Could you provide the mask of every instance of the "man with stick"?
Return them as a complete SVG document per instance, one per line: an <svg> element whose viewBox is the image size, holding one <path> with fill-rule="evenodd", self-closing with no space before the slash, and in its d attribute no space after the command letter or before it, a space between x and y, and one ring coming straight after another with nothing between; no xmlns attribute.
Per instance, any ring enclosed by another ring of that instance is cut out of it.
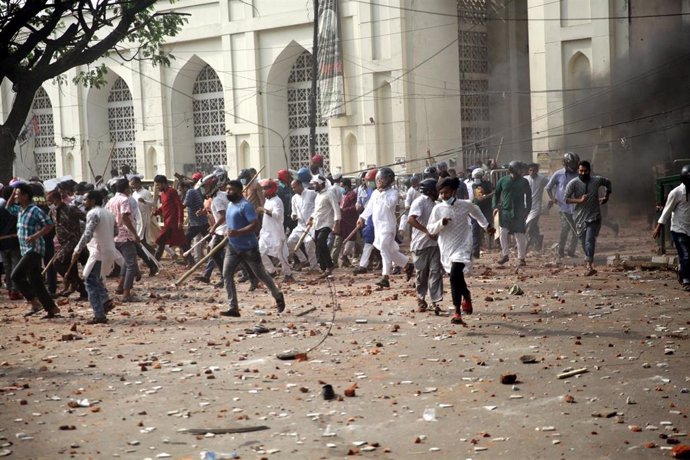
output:
<svg viewBox="0 0 690 460"><path fill-rule="evenodd" d="M315 200L317 193L304 187L304 183L297 179L294 179L291 184L293 195L291 201L291 207L292 217L297 223L296 227L292 230L287 240L288 251L297 257L298 262L295 269L301 269L308 266L315 271L317 268L317 264L314 241L310 234L302 237L312 229L308 224L308 222L313 213ZM303 238L304 253L296 244Z"/></svg>
<svg viewBox="0 0 690 460"><path fill-rule="evenodd" d="M578 155L572 152L568 152L564 154L563 163L564 167L554 172L545 189L550 199L549 208L554 204L558 204L560 211L560 232L558 248L558 260L562 259L566 254L570 257L574 257L577 243L577 238L573 216L574 206L566 202L565 195L565 189L569 182L578 176L577 168L580 160ZM566 250L566 245L569 235L571 238Z"/></svg>
<svg viewBox="0 0 690 460"><path fill-rule="evenodd" d="M89 302L93 310L94 316L87 324L98 324L107 323L106 314L115 307L109 297L102 278L101 273L108 273L112 270L113 264L123 265L124 259L116 248L113 233L113 228L115 224L115 218L111 213L102 207L103 197L99 191L89 191L84 202L87 211L85 231L76 246L72 256L70 268L75 265L85 247L89 248L89 256L83 271L83 275L86 279L86 289L88 293Z"/></svg>
<svg viewBox="0 0 690 460"><path fill-rule="evenodd" d="M137 205L136 220L136 232L141 244L137 245L137 255L144 260L149 268L149 276L155 276L159 270L157 264L148 254L153 254L153 250L150 244L154 242L153 232L157 232L157 228L151 219L152 209L154 205L154 198L152 193L142 186L141 177L135 176L130 179L130 187L132 191L131 197L135 200ZM143 247L147 251L142 251Z"/></svg>
<svg viewBox="0 0 690 460"><path fill-rule="evenodd" d="M49 201L53 206L49 214L55 225L56 235L59 246L54 263L56 270L64 278L65 288L58 296L67 296L76 290L80 292L80 300L86 300L87 294L84 283L79 277L76 264L70 267L72 253L81 236L81 229L80 222L85 220L85 214L76 206L67 204L58 190L54 190L48 194ZM85 264L89 254L84 253L81 262Z"/></svg>
<svg viewBox="0 0 690 460"><path fill-rule="evenodd" d="M248 268L270 291L276 302L278 312L282 313L285 308L284 295L275 284L273 280L266 272L262 263L256 236L259 225L257 214L253 206L242 195L242 183L236 180L229 181L227 196L230 203L226 212L226 235L228 239L223 269L223 275L230 309L220 314L224 316L235 317L240 317L236 288L233 276L235 271L240 262L245 262Z"/></svg>
<svg viewBox="0 0 690 460"><path fill-rule="evenodd" d="M43 319L52 318L59 314L59 310L45 287L41 273L41 261L45 252L45 243L43 236L51 232L54 226L49 216L33 203L34 191L30 184L22 183L15 186L14 193L7 202L7 208L10 213L18 217L17 226L17 234L20 246L21 257L11 274L12 281L27 301L32 304L32 308L25 316L32 315L39 312L42 306L47 312ZM19 204L14 204L15 200Z"/></svg>

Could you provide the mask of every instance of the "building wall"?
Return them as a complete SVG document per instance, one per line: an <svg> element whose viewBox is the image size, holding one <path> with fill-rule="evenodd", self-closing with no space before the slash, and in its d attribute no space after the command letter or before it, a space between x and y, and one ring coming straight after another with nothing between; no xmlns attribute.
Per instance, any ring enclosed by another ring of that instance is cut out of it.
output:
<svg viewBox="0 0 690 460"><path fill-rule="evenodd" d="M565 0L558 2L543 2L536 0L528 0L531 98L533 159L542 161L542 166L554 168L558 166L563 153L570 150L575 151L584 159L597 155L604 161L599 144L610 138L606 130L580 132L587 129L587 119L591 116L603 116L599 113L592 112L592 106L606 101L599 97L606 92L597 92L596 87L606 87L611 81L611 64L615 57L627 54L627 20L591 19L627 16L625 1Z"/></svg>
<svg viewBox="0 0 690 460"><path fill-rule="evenodd" d="M174 9L191 14L188 25L165 45L176 57L169 67L153 67L149 62L124 62L115 56L102 59L109 69L105 88L83 88L69 84L59 87L44 83L54 109L57 175L70 173L78 180L92 180L92 175L109 175L108 156L112 147L107 124L107 94L117 77L123 78L131 91L135 123L136 170L149 178L157 174L189 173L194 160L194 143L191 94L195 77L203 66L210 64L222 83L225 107L227 166L231 176L244 167L266 168L262 176L275 176L277 170L285 167L284 141L288 139L286 91L287 77L294 61L305 50L311 51L313 13L311 3L298 0L224 0L182 0L174 4ZM437 50L456 39L457 26L452 26L455 5L431 0L413 1L414 9L440 11L451 16L423 14L405 10L411 3L405 0L381 0L373 4L341 0L341 15L347 116L329 120L331 171L352 172L368 166L426 157L427 148L433 153L456 147L460 142L458 104L452 96L458 92L457 66L446 63L457 62L457 50L452 46L437 54ZM2 119L9 109L11 89L5 81L0 91ZM14 165L18 174L31 176L31 167L18 160ZM397 170L422 170L422 163L402 164ZM431 92L441 96L425 104L419 96ZM78 72L76 68L66 75L68 82Z"/></svg>

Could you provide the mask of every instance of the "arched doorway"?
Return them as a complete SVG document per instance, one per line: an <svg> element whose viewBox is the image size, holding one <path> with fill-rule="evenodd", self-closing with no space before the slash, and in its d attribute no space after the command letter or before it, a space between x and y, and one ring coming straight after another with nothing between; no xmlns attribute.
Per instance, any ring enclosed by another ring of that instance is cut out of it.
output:
<svg viewBox="0 0 690 460"><path fill-rule="evenodd" d="M354 171L359 169L359 162L357 140L356 136L352 133L348 133L345 138L342 162L343 160L343 173L346 174Z"/></svg>

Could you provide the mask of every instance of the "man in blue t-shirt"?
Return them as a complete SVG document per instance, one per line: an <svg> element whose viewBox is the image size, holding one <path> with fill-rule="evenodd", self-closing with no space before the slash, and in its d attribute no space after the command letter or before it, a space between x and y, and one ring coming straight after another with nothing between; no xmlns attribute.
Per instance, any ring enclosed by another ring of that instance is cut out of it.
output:
<svg viewBox="0 0 690 460"><path fill-rule="evenodd" d="M228 183L227 193L229 202L225 217L227 226L226 233L228 240L223 269L223 274L230 308L220 315L234 317L240 317L236 290L233 275L238 265L244 262L249 270L261 281L267 286L276 301L278 312L282 313L286 307L283 294L265 270L261 260L256 234L259 224L258 218L255 209L252 204L243 197L242 192L243 187L240 181L234 180Z"/></svg>

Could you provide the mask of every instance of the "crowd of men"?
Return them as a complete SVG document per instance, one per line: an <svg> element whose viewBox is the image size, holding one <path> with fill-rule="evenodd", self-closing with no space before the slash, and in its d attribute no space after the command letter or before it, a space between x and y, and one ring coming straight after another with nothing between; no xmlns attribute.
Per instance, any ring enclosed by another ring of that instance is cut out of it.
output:
<svg viewBox="0 0 690 460"><path fill-rule="evenodd" d="M611 181L593 174L591 165L573 153L566 153L561 168L548 179L539 174L539 165L509 162L505 176L489 181L490 165L476 164L460 177L442 161L409 178L407 190L402 194L391 167L370 168L357 177L359 185L350 178L326 173L321 155L314 155L309 166L296 170L279 170L275 179L260 179L255 168L243 169L234 181L220 168L205 176L195 172L190 179L177 174L177 189L162 174L154 177L154 194L143 186L141 177L125 169L103 188L70 180L64 181L46 195L40 181L15 180L2 190L4 199L0 203L0 248L9 300L25 299L32 305L26 316L45 310L47 319L60 314L54 298L76 292L93 307L92 324L105 323L115 303L104 282L105 277L118 278L114 292L122 303L139 301L133 290L141 277L139 258L149 269L150 277L158 274L165 251L175 258L179 247L182 262L189 267L200 265L195 280L210 284L214 269L221 275L215 286L226 290L228 307L223 316L240 317L236 281L248 283L250 292L263 284L270 292L280 313L287 305L279 284L295 282L295 272L308 271L326 279L339 267L351 267L355 275L375 269L382 273L376 284L383 289L391 286L391 276L403 272L408 282L414 276L419 311L440 310L443 300L443 271L448 275L453 309L452 323L463 324L462 315L473 313L472 298L465 277L484 249L500 244L501 266L510 260L512 243L516 245L517 267L526 266L528 250L542 251L545 242L539 227L544 191L549 196L548 206L558 205L561 226L557 247L557 258L574 257L578 240L585 256L585 277L596 274L593 264L598 233L608 223L602 207L611 195ZM682 170L682 184L672 192L653 236L657 237L669 220L680 258L679 278L685 290L690 290L688 251L690 236L690 208L687 191L690 165ZM409 238L409 256L400 249L403 238ZM57 274L62 277L64 290L57 292Z"/></svg>

